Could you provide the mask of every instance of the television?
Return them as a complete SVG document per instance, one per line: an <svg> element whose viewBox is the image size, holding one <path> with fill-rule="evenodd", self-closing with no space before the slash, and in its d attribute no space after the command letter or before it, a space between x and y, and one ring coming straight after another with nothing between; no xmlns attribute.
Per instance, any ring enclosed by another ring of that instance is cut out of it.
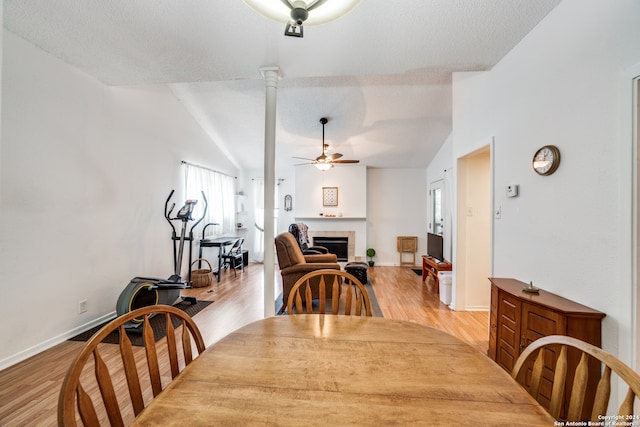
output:
<svg viewBox="0 0 640 427"><path fill-rule="evenodd" d="M427 238L427 255L430 257L435 259L439 261L444 261L443 246L443 237L440 235L432 233L428 233Z"/></svg>

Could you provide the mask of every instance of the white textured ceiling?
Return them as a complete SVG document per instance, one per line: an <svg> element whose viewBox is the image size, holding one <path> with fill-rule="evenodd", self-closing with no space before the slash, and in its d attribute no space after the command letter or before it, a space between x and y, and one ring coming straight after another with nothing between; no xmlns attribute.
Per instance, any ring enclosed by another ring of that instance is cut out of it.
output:
<svg viewBox="0 0 640 427"><path fill-rule="evenodd" d="M110 85L168 84L216 143L223 146L240 168L261 169L264 132L264 84L258 69L264 66L279 66L282 76L278 88L276 141L278 166L295 163L291 156L314 157L320 155L322 129L318 120L325 115L330 120L326 127L326 140L346 158L356 158L371 167L425 167L451 130L451 72L490 69L538 23L561 0L364 0L347 16L327 24L305 28L304 39L283 36L284 26L257 14L240 0L4 0L4 28Z"/></svg>

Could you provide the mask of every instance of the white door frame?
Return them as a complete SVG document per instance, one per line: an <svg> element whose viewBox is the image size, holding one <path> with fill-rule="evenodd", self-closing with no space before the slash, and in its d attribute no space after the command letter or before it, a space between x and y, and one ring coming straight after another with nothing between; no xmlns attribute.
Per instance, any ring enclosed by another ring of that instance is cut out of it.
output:
<svg viewBox="0 0 640 427"><path fill-rule="evenodd" d="M638 269L640 265L640 182L638 158L640 151L640 120L638 106L640 99L640 62L622 72L619 86L620 110L620 156L619 160L621 184L620 194L627 194L631 197L620 197L619 227L620 233L618 237L619 244L618 255L620 262L620 281L624 284L629 284L630 293L629 297L630 305L625 309L630 309L630 317L621 319L623 323L628 323L628 328L621 325L618 335L618 352L617 357L630 364L635 369L640 368L640 340L637 336L640 331L640 286Z"/></svg>
<svg viewBox="0 0 640 427"><path fill-rule="evenodd" d="M631 355L632 365L636 370L640 365L640 341L637 336L640 329L640 316L638 312L640 305L640 287L638 270L640 263L640 230L639 223L640 201L639 163L640 143L640 65L632 70L632 81L630 105L631 113L631 126L625 121L625 126L628 130L623 134L627 138L629 129L631 133L631 156L632 162L631 167L632 207L631 205L632 217L632 231L631 235L632 241L631 250L631 283L632 319L630 331ZM623 149L623 153L627 152ZM630 99L626 97L624 99Z"/></svg>
<svg viewBox="0 0 640 427"><path fill-rule="evenodd" d="M494 209L494 159L495 155L494 138L492 137L489 141L485 140L475 148L457 157L456 162L456 172L455 177L456 181L455 208L455 215L453 228L454 248L452 255L453 269L453 282L452 303L450 307L455 310L468 310L466 298L467 291L466 287L465 256L463 247L466 236L466 231L460 229L460 219L466 216L466 205L464 197L460 190L460 184L461 174L467 173L462 166L462 162L469 156L488 147L489 151L490 184L489 185L489 203L492 211L486 213L490 216L489 259L489 275L493 276L494 250L494 217L492 213Z"/></svg>

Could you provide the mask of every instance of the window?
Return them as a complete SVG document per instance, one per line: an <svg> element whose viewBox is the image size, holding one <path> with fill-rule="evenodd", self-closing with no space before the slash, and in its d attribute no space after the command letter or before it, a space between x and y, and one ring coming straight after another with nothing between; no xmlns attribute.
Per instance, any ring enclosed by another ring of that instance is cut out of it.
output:
<svg viewBox="0 0 640 427"><path fill-rule="evenodd" d="M201 191L203 191L208 201L208 208L206 216L202 223L215 223L220 224L214 227L209 227L207 231L211 230L214 234L235 233L235 204L236 180L234 177L203 167L183 162L185 170L185 194L187 199L198 199L199 203L195 207L193 218L198 218L201 214L204 204L200 199L202 199Z"/></svg>
<svg viewBox="0 0 640 427"><path fill-rule="evenodd" d="M440 235L443 235L444 229L444 218L443 193L443 180L439 180L431 184L431 188L429 193L431 197L431 222L429 226L432 233Z"/></svg>

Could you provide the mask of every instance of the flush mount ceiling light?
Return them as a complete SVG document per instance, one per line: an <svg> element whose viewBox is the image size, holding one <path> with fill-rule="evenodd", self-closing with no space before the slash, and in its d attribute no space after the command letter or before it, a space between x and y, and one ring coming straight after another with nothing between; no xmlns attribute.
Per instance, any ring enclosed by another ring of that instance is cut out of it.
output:
<svg viewBox="0 0 640 427"><path fill-rule="evenodd" d="M303 25L310 26L323 24L338 19L353 9L361 0L247 0L243 0L246 4L257 12L273 20L286 24L285 35L297 37L303 37Z"/></svg>

